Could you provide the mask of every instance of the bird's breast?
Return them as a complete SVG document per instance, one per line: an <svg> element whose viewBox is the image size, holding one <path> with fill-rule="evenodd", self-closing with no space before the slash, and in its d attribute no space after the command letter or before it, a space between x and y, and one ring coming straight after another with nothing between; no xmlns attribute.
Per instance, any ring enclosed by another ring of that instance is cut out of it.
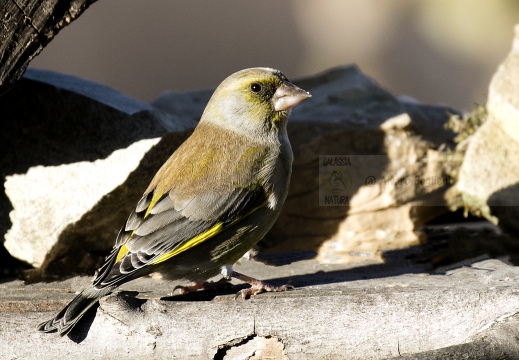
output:
<svg viewBox="0 0 519 360"><path fill-rule="evenodd" d="M280 136L277 148L271 151L272 156L268 161L266 165L269 175L269 179L265 186L269 195L269 208L280 210L283 205L288 193L292 169L293 155L291 146L287 136Z"/></svg>

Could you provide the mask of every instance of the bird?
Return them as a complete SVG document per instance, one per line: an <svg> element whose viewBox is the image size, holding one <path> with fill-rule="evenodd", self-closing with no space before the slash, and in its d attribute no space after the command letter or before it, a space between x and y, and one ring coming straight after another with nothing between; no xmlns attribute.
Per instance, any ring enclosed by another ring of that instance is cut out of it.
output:
<svg viewBox="0 0 519 360"><path fill-rule="evenodd" d="M44 333L57 332L62 336L68 334L91 307L122 284L158 272L165 280L190 280L194 285L177 287L181 294L209 287L208 279L220 275L227 280L234 278L250 284L250 288L242 289L235 297L246 298L264 291L284 291L290 288L286 285L277 287L235 271L232 266L262 239L277 219L287 196L292 168L293 154L287 132L288 117L293 107L311 97L310 93L293 84L278 70L266 67L259 67L240 70L224 79L213 93L193 133L173 153L157 172L116 237L115 244L91 283L53 318L38 325L37 330Z"/></svg>

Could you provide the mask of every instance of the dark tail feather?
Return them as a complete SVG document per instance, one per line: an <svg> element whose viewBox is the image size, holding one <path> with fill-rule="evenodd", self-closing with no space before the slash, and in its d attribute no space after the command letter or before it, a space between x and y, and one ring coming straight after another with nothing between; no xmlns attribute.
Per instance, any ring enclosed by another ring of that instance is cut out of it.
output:
<svg viewBox="0 0 519 360"><path fill-rule="evenodd" d="M38 325L37 329L38 331L47 333L52 332L58 332L62 336L67 335L88 310L98 302L99 298L105 295L109 292L107 288L100 291L91 287L84 290L78 295L64 308L52 319Z"/></svg>

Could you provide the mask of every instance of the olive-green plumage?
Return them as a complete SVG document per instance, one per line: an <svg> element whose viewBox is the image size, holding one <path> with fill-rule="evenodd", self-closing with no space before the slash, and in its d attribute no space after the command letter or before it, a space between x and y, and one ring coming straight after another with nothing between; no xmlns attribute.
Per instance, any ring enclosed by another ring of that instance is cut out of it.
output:
<svg viewBox="0 0 519 360"><path fill-rule="evenodd" d="M68 333L90 307L96 304L99 298L109 293L124 282L158 271L167 279L188 279L198 285L219 273L225 276L250 279L256 292L273 288L232 271L232 265L258 242L272 226L278 216L287 195L293 157L286 129L290 108L311 96L308 93L292 84L279 71L268 68L254 68L240 71L226 78L214 92L193 134L177 149L156 174L119 234L113 249L90 286L77 296L54 318L39 325L38 331Z"/></svg>

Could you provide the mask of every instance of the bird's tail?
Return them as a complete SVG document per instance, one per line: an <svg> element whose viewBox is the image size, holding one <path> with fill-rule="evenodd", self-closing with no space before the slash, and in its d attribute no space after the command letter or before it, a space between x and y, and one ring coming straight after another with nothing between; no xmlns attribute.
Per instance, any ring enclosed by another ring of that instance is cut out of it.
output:
<svg viewBox="0 0 519 360"><path fill-rule="evenodd" d="M57 332L62 336L68 334L77 323L85 314L88 310L98 302L99 298L110 292L108 289L98 290L90 286L79 294L53 318L38 325L37 329L38 331L47 333L52 332Z"/></svg>

